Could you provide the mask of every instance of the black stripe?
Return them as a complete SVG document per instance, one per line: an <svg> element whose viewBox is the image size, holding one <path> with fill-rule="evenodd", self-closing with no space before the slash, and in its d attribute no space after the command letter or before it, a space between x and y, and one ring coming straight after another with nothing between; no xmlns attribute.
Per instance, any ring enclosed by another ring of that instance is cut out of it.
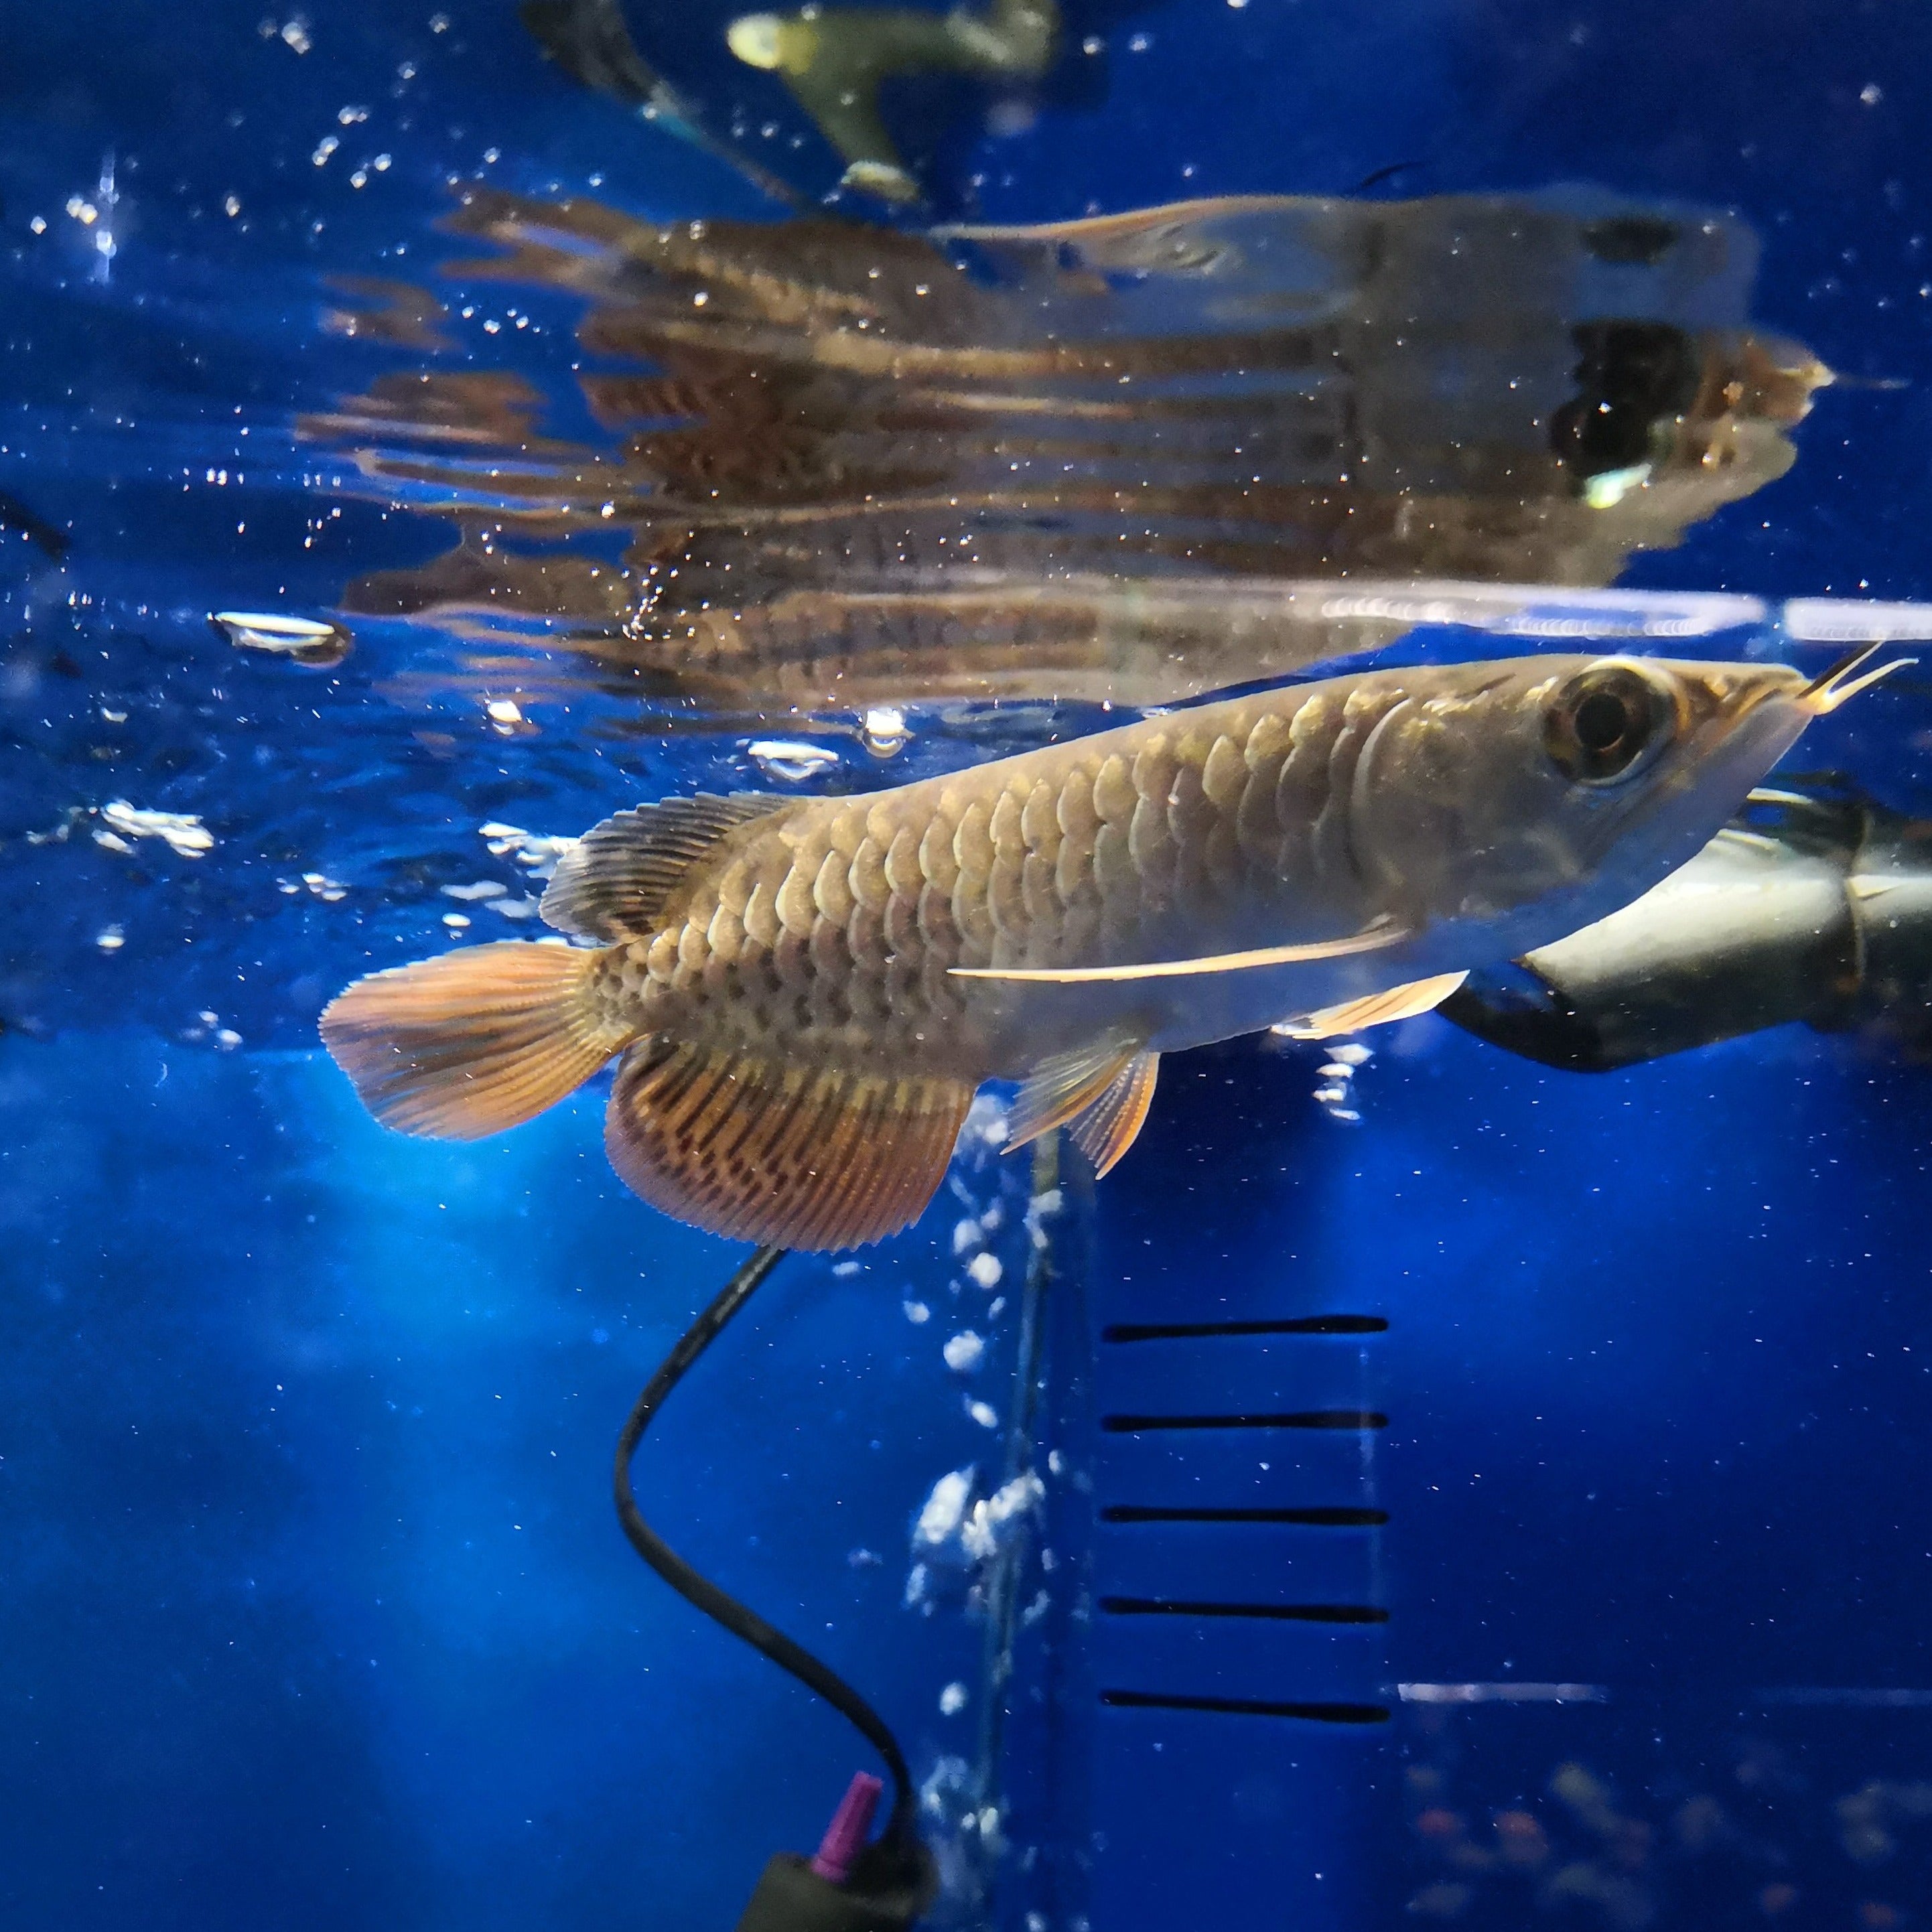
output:
<svg viewBox="0 0 1932 1932"><path fill-rule="evenodd" d="M1388 1722L1392 1714L1387 1707L1371 1704L1324 1701L1280 1702L1112 1690L1100 1693L1101 1703L1114 1708L1145 1708L1285 1718L1342 1724L1372 1724Z"/></svg>
<svg viewBox="0 0 1932 1932"><path fill-rule="evenodd" d="M1240 1618L1349 1624L1378 1624L1388 1622L1389 1611L1376 1606L1341 1604L1252 1604L1172 1600L1111 1597L1102 1598L1100 1607L1110 1614L1128 1616L1155 1615Z"/></svg>
<svg viewBox="0 0 1932 1932"><path fill-rule="evenodd" d="M1109 1415L1102 1418L1102 1429L1108 1432L1137 1432L1156 1430L1193 1429L1290 1429L1365 1430L1385 1427L1388 1418L1377 1412L1353 1410L1322 1410L1293 1412L1242 1414L1227 1415Z"/></svg>
<svg viewBox="0 0 1932 1932"><path fill-rule="evenodd" d="M1377 1527L1388 1523L1388 1512L1374 1508L1329 1506L1300 1508L1168 1508L1156 1506L1114 1505L1102 1510L1102 1521L1110 1523L1174 1523L1283 1524L1327 1527Z"/></svg>
<svg viewBox="0 0 1932 1932"><path fill-rule="evenodd" d="M1390 1325L1385 1318L1343 1314L1331 1314L1286 1319L1185 1324L1114 1324L1103 1329L1102 1340L1106 1342L1122 1343L1157 1340L1298 1335L1361 1334L1385 1333Z"/></svg>

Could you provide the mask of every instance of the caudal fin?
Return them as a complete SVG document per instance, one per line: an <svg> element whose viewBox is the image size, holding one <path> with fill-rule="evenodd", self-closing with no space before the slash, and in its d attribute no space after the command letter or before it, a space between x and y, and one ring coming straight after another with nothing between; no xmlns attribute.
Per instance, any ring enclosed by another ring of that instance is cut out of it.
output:
<svg viewBox="0 0 1932 1932"><path fill-rule="evenodd" d="M596 952L560 945L507 940L464 948L423 962L379 972L356 982L325 1009L320 1024L323 1042L371 1112L386 1125L411 1133L448 1139L476 1139L524 1122L572 1092L634 1036L601 1018L591 988Z"/></svg>

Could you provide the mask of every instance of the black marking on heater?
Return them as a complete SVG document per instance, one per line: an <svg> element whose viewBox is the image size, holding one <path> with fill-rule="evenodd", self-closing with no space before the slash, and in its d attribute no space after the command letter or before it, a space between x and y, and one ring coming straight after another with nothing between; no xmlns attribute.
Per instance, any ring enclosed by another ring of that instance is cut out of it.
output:
<svg viewBox="0 0 1932 1932"><path fill-rule="evenodd" d="M1388 1622L1389 1611L1378 1606L1346 1604L1244 1604L1108 1597L1101 1599L1100 1608L1109 1614L1124 1616L1167 1616L1232 1618L1357 1625L1380 1624Z"/></svg>
<svg viewBox="0 0 1932 1932"><path fill-rule="evenodd" d="M1127 1343L1151 1340L1249 1337L1296 1335L1368 1334L1384 1333L1390 1325L1385 1318L1339 1313L1282 1319L1180 1324L1113 1324L1103 1330L1102 1340L1109 1343Z"/></svg>
<svg viewBox="0 0 1932 1932"><path fill-rule="evenodd" d="M1297 1526L1328 1528L1369 1528L1384 1526L1390 1520L1387 1511L1376 1508L1341 1506L1314 1506L1302 1508L1214 1507L1175 1507L1119 1504L1106 1507L1100 1512L1102 1522L1115 1524L1159 1524L1174 1523Z"/></svg>
<svg viewBox="0 0 1932 1932"><path fill-rule="evenodd" d="M1145 1708L1288 1718L1342 1724L1371 1724L1387 1723L1392 1714L1388 1707L1374 1704L1327 1701L1285 1702L1113 1690L1100 1693L1100 1702L1113 1708Z"/></svg>
<svg viewBox="0 0 1932 1932"><path fill-rule="evenodd" d="M1218 1415L1168 1415L1118 1414L1102 1418L1102 1430L1110 1433L1132 1433L1158 1430L1190 1430L1282 1429L1366 1431L1386 1427L1388 1418L1378 1412L1336 1409L1270 1413L1245 1413Z"/></svg>

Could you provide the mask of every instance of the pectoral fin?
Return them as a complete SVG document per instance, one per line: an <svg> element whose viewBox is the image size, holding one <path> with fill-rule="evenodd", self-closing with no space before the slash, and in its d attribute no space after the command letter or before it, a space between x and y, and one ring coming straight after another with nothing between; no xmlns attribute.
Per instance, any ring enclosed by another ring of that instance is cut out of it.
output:
<svg viewBox="0 0 1932 1932"><path fill-rule="evenodd" d="M1144 1122L1155 1088L1160 1055L1144 1051L1135 1054L1101 1095L1078 1115L1070 1130L1071 1138L1094 1163L1096 1176L1104 1176L1130 1150Z"/></svg>
<svg viewBox="0 0 1932 1932"><path fill-rule="evenodd" d="M1431 1011L1459 988L1468 976L1467 970L1407 982L1358 1000L1324 1008L1286 1023L1281 1030L1297 1039L1318 1040L1357 1032L1372 1026L1390 1023Z"/></svg>
<svg viewBox="0 0 1932 1932"><path fill-rule="evenodd" d="M1081 984L1192 976L1329 959L1387 949L1401 944L1413 936L1409 929L1394 924L1379 924L1342 939L1272 947L1193 958L1100 967L1052 968L951 968L952 975L968 978L1032 983Z"/></svg>
<svg viewBox="0 0 1932 1932"><path fill-rule="evenodd" d="M1042 1060L1021 1085L1010 1115L1005 1151L1013 1152L1099 1102L1140 1054L1141 1042L1110 1034L1095 1041Z"/></svg>

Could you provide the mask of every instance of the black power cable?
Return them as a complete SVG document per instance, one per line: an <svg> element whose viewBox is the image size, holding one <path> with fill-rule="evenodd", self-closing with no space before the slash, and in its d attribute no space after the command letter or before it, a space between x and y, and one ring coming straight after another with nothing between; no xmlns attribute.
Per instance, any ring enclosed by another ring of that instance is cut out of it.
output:
<svg viewBox="0 0 1932 1932"><path fill-rule="evenodd" d="M916 1799L903 1752L889 1726L856 1690L814 1656L707 1579L671 1550L644 1519L634 1498L631 1467L645 1431L669 1394L751 1298L787 1251L766 1246L748 1258L685 1334L646 1384L620 1434L615 1458L613 1489L618 1516L632 1546L658 1576L694 1606L797 1679L846 1717L883 1758L894 1783L895 1801L884 1833L854 1862L846 1886L835 1886L813 1874L804 1860L774 1858L740 1930L796 1926L800 1932L910 1925L932 1896L932 1863L916 1831Z"/></svg>

